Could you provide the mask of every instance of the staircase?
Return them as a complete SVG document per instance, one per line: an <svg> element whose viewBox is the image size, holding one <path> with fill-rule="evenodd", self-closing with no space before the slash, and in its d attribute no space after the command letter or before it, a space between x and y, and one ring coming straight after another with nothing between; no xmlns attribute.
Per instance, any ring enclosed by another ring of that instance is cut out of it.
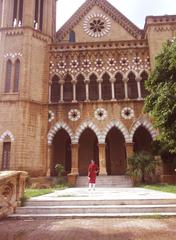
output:
<svg viewBox="0 0 176 240"><path fill-rule="evenodd" d="M176 208L175 199L174 201L170 199L170 200L135 200L86 200L82 201L82 200L52 201L39 201L33 200L27 201L25 207L20 207L16 209L16 213L8 217L11 219L47 219L72 218L85 218L90 217L94 218L103 217L130 217L160 215L165 215L170 216L176 215Z"/></svg>
<svg viewBox="0 0 176 240"><path fill-rule="evenodd" d="M96 182L96 186L99 187L132 187L132 182L130 178L130 177L123 175L121 176L98 176ZM88 186L88 180L87 176L78 176L77 178L76 187L83 187Z"/></svg>

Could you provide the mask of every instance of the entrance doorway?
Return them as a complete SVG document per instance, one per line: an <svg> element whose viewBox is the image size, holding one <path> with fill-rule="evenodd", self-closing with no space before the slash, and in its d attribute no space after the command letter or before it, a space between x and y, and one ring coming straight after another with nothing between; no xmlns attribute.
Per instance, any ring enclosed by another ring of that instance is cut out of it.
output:
<svg viewBox="0 0 176 240"><path fill-rule="evenodd" d="M65 175L69 174L71 171L71 140L67 132L63 129L62 129L58 131L54 138L53 143L53 151L51 171L51 176L56 176L57 174L55 170L55 167L58 163L63 165L65 170Z"/></svg>
<svg viewBox="0 0 176 240"><path fill-rule="evenodd" d="M124 175L126 172L127 164L126 157L125 140L121 132L115 127L113 127L109 132L106 138L106 160L107 174L110 175Z"/></svg>
<svg viewBox="0 0 176 240"><path fill-rule="evenodd" d="M134 146L134 152L138 152L145 151L150 153L152 150L152 141L153 141L151 136L147 129L145 127L141 126L135 131L135 133L133 138Z"/></svg>
<svg viewBox="0 0 176 240"><path fill-rule="evenodd" d="M79 161L78 159L79 167L79 175L82 176L87 176L88 172L88 166L92 158L94 160L97 165L99 165L99 155L98 144L98 140L95 134L91 129L88 128L84 130L80 137L79 142L79 151L78 155Z"/></svg>

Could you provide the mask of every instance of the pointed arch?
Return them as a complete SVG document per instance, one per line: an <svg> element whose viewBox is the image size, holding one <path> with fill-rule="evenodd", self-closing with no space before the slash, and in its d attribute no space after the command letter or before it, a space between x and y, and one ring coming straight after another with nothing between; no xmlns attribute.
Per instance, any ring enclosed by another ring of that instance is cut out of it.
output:
<svg viewBox="0 0 176 240"><path fill-rule="evenodd" d="M86 99L86 91L85 76L81 73L79 73L76 78L77 82L76 83L76 100L79 101L85 101Z"/></svg>
<svg viewBox="0 0 176 240"><path fill-rule="evenodd" d="M5 90L4 88L5 93L9 93L11 88L12 73L12 62L9 58L9 60L7 60L6 65L6 69L5 84Z"/></svg>
<svg viewBox="0 0 176 240"><path fill-rule="evenodd" d="M91 121L86 121L84 122L77 128L75 138L75 143L78 143L79 141L79 139L81 135L86 128L90 128L96 135L99 143L103 142L102 141L102 138L101 133L97 126Z"/></svg>
<svg viewBox="0 0 176 240"><path fill-rule="evenodd" d="M63 100L67 102L71 102L73 99L73 83L72 85L73 76L71 74L67 74L64 79L63 92Z"/></svg>
<svg viewBox="0 0 176 240"><path fill-rule="evenodd" d="M128 94L128 98L131 99L137 99L138 97L138 92L137 81L136 79L137 77L134 71L130 71L127 76L128 82L127 80Z"/></svg>
<svg viewBox="0 0 176 240"><path fill-rule="evenodd" d="M105 128L104 132L103 133L103 142L105 142L106 137L111 129L114 127L115 127L119 130L120 130L123 135L126 142L129 142L129 133L127 129L122 122L115 120L111 121L110 124L109 122Z"/></svg>
<svg viewBox="0 0 176 240"><path fill-rule="evenodd" d="M141 126L142 126L147 129L150 134L153 140L155 140L157 136L157 133L156 128L155 130L151 122L147 119L140 119L136 121L133 125L130 131L130 139L131 143L133 141L133 137L136 130Z"/></svg>
<svg viewBox="0 0 176 240"><path fill-rule="evenodd" d="M124 77L123 78L123 73L119 71L115 74L114 78L115 78L114 86L115 92L115 98L118 100L124 99L125 97L125 88L123 79Z"/></svg>
<svg viewBox="0 0 176 240"><path fill-rule="evenodd" d="M16 59L15 63L14 76L13 91L14 92L18 92L19 91L19 87L20 75L20 60L18 59Z"/></svg>
<svg viewBox="0 0 176 240"><path fill-rule="evenodd" d="M148 94L148 92L146 88L145 87L145 82L148 78L149 74L146 70L144 70L140 72L140 78L141 80L140 81L141 95L142 98L146 97Z"/></svg>
<svg viewBox="0 0 176 240"><path fill-rule="evenodd" d="M54 137L57 132L61 129L64 129L68 134L71 140L72 143L74 140L74 136L72 131L70 127L64 122L58 122L53 126L52 126L48 133L47 140L48 138L48 145L51 145Z"/></svg>
<svg viewBox="0 0 176 240"><path fill-rule="evenodd" d="M58 102L60 99L60 88L59 79L58 75L54 75L52 78L51 85L51 94L50 98L51 102Z"/></svg>
<svg viewBox="0 0 176 240"><path fill-rule="evenodd" d="M10 132L12 131L6 130L0 137L0 142L2 142L6 139L4 138L8 138L9 137L12 143L13 142L15 141L15 139L14 135Z"/></svg>
<svg viewBox="0 0 176 240"><path fill-rule="evenodd" d="M111 100L112 98L112 93L111 84L110 79L111 81L111 75L109 73L105 72L102 76L101 89L102 87L102 99L105 100Z"/></svg>
<svg viewBox="0 0 176 240"><path fill-rule="evenodd" d="M89 75L89 99L92 100L98 100L99 96L99 92L97 79L98 79L97 75L94 73L93 73Z"/></svg>

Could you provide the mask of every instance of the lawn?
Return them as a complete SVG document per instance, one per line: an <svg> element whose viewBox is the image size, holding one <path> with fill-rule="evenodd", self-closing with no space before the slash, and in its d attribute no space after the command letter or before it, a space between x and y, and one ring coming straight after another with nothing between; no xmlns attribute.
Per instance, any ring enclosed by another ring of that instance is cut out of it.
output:
<svg viewBox="0 0 176 240"><path fill-rule="evenodd" d="M147 189L156 190L164 192L175 193L176 195L176 185L162 184L157 184L155 185L143 185L142 187L146 188Z"/></svg>
<svg viewBox="0 0 176 240"><path fill-rule="evenodd" d="M56 190L62 190L69 187L68 185L62 184L60 185L56 185L52 188L37 189L33 188L27 188L25 189L24 198L27 199L34 197L43 195L51 193L55 191Z"/></svg>

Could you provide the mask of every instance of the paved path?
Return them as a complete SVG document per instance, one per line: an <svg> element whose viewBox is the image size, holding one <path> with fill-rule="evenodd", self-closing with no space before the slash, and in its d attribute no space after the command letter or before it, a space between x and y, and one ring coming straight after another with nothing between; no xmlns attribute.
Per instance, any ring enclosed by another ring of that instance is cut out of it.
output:
<svg viewBox="0 0 176 240"><path fill-rule="evenodd" d="M77 200L92 199L94 200L99 199L105 199L103 200L110 199L110 200L117 199L146 199L175 199L176 201L176 194L168 193L166 193L158 191L150 190L142 188L96 188L95 192L94 190L89 191L88 188L70 188L62 190L61 190L45 195L33 198L33 199L44 200L55 200L59 199L66 200L74 200L79 199Z"/></svg>
<svg viewBox="0 0 176 240"><path fill-rule="evenodd" d="M12 221L6 220L0 222L0 240L100 240L166 240L176 240L176 218L170 218L168 219L96 219L85 219L81 220L77 219L67 220L62 220L32 221Z"/></svg>

